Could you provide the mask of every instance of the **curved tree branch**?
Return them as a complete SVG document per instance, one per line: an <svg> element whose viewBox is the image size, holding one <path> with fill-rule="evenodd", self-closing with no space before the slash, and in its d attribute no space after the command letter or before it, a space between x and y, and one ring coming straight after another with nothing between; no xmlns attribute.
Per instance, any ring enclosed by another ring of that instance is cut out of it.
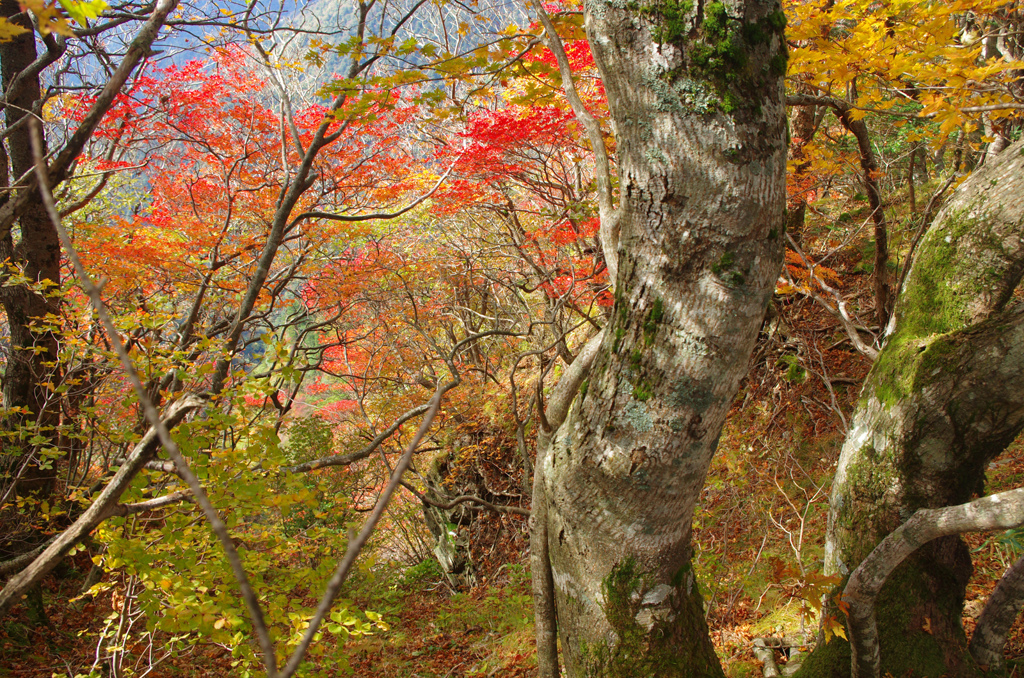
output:
<svg viewBox="0 0 1024 678"><path fill-rule="evenodd" d="M397 431L400 426L409 420L429 410L429 404L424 404L410 410L399 417L387 428L375 437L368 445L358 452L342 455L331 455L290 467L286 470L296 473L309 471L332 466L345 466L370 456L383 442Z"/></svg>
<svg viewBox="0 0 1024 678"><path fill-rule="evenodd" d="M299 222L306 219L320 219L343 222L357 222L377 220L389 220L397 218L407 213L435 194L453 170L455 165L462 156L461 152L453 163L438 179L430 190L414 199L411 203L393 212L379 212L367 214L348 215L319 211L303 212L294 218L288 228L289 231Z"/></svg>
<svg viewBox="0 0 1024 678"><path fill-rule="evenodd" d="M1024 557L1010 566L996 585L978 620L969 645L969 650L973 658L990 672L997 672L1002 669L1004 661L1004 647L1009 633L1024 603Z"/></svg>
<svg viewBox="0 0 1024 678"><path fill-rule="evenodd" d="M408 483L402 482L402 486L413 494L423 503L442 510L449 510L463 503L472 503L477 504L495 513L511 513L528 517L531 515L530 510L515 506L494 504L476 496L468 495L461 495L446 503L439 502L432 499L417 490Z"/></svg>
<svg viewBox="0 0 1024 678"><path fill-rule="evenodd" d="M1024 523L1024 487L986 497L961 505L932 509L920 509L906 522L886 537L852 573L843 593L843 598L849 606L848 616L852 657L852 678L880 678L880 658L875 603L879 592L892 571L910 555L926 543L940 537L978 531L1014 528Z"/></svg>
<svg viewBox="0 0 1024 678"><path fill-rule="evenodd" d="M530 556L535 615L535 634L537 646L538 675L542 678L557 678L560 674L557 644L557 630L554 582L550 563L548 535L548 499L545 485L551 438L565 421L571 405L597 356L606 331L602 330L591 338L568 367L553 390L545 410L545 416L551 429L538 431L537 457L535 462L530 524Z"/></svg>
<svg viewBox="0 0 1024 678"><path fill-rule="evenodd" d="M586 378L598 353L605 331L601 330L587 341L574 360L566 369L549 396L545 412L545 416L552 430L556 430L564 421L568 413L569 408L581 385Z"/></svg>

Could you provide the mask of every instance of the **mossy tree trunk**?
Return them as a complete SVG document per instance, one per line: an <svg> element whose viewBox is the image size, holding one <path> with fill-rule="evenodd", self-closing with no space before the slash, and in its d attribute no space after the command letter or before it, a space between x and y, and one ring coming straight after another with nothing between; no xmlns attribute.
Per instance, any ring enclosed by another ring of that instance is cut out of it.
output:
<svg viewBox="0 0 1024 678"><path fill-rule="evenodd" d="M0 299L10 332L10 349L3 375L3 404L6 411L5 421L0 423L7 431L0 444L0 489L16 480L19 493L33 492L40 498L48 498L55 478L55 470L45 460L45 452L55 449L58 406L51 401L53 392L45 387L57 372L57 340L53 332L45 329L46 317L58 312L56 297L51 294L60 284L60 245L56 229L45 213L41 199L37 197L23 212L19 220L17 238L9 232L0 239L0 264L8 268L0 271ZM0 15L30 30L0 44L0 69L7 100L5 145L0 150L0 186L7 189L31 176L34 159L26 117L41 114L41 89L37 66L36 36L27 15L16 0L1 0ZM44 61L57 51L52 34L47 41L51 51L44 55ZM29 285L9 279L12 271L22 276ZM10 201L12 191L6 189L0 197L0 203ZM41 445L28 440L40 437L54 442Z"/></svg>
<svg viewBox="0 0 1024 678"><path fill-rule="evenodd" d="M777 1L638 4L592 0L586 4L586 30L606 88L617 138L620 208L619 262L614 310L581 396L539 460L534 523L545 538L563 655L569 676L721 676L722 672L708 636L701 600L690 565L691 518L725 417L743 374L781 265L786 140L781 78L785 68L784 19Z"/></svg>
<svg viewBox="0 0 1024 678"><path fill-rule="evenodd" d="M1024 352L1016 346L1021 309L1008 304L1024 270L1024 145L1017 144L966 181L943 209L925 237L897 303L893 331L868 376L852 426L841 453L832 493L826 549L826 571L847 575L888 534L918 510L964 503L982 491L986 467L1024 428L1024 393L1019 380L1024 371ZM957 536L929 542L895 572L882 590L878 612L882 673L940 676L974 676L978 671L969 654L961 620L964 590L972 569L968 549ZM850 669L848 649L839 638L818 647L803 668L802 676L848 676Z"/></svg>

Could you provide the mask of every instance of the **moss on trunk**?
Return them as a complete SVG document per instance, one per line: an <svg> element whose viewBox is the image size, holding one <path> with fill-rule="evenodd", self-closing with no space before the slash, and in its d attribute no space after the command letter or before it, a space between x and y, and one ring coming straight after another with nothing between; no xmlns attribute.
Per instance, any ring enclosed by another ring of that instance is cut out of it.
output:
<svg viewBox="0 0 1024 678"><path fill-rule="evenodd" d="M880 594L876 610L878 625L883 675L941 678L966 678L984 675L970 658L967 649L967 638L960 622L964 589L970 572L969 556L960 539L941 539L928 545L894 571ZM851 669L850 644L841 638L836 637L827 643L822 639L796 675L797 678L849 678ZM829 613L842 616L833 606Z"/></svg>
<svg viewBox="0 0 1024 678"><path fill-rule="evenodd" d="M614 637L602 642L585 643L578 649L575 663L586 677L633 678L639 675L672 678L716 678L725 676L710 640L704 617L704 607L690 568L681 569L671 586L657 583L653 575L643 573L634 558L628 557L613 568L602 584L605 614L614 632Z"/></svg>
<svg viewBox="0 0 1024 678"><path fill-rule="evenodd" d="M826 560L827 570L848 575L886 535L921 508L933 508L966 502L982 487L986 465L1024 428L1024 397L1016 383L1024 366L1024 322L1019 312L1003 308L1024 272L1024 161L1017 146L963 184L926 235L897 305L894 330L870 374L841 455L832 492ZM894 573L883 589L877 610L882 674L924 676L975 676L979 671L970 658L960 619L966 582L971 570L969 554L959 537L928 543ZM850 652L841 640L818 645L799 676L849 676Z"/></svg>

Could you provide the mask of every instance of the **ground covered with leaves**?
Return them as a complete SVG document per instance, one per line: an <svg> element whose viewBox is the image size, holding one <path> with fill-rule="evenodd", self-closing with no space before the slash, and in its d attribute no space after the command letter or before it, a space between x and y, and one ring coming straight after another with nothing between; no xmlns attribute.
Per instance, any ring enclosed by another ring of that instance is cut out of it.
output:
<svg viewBox="0 0 1024 678"><path fill-rule="evenodd" d="M826 500L817 494L835 454L830 438L799 433L788 436L779 428L774 446L758 451L759 436L742 444L755 447L755 454L722 453L711 473L697 531L698 562L713 638L730 677L760 676L761 669L750 650L755 637L812 638L818 626L813 602L827 580L819 575ZM339 646L331 636L324 639L309 675L328 676L352 675L363 678L529 676L536 672L532 631L533 616L527 568L517 561L487 571L473 590L454 591L433 559L417 564L380 564L362 571L344 594L357 607L378 612L387 627ZM43 678L84 674L93 666L108 676L110 662L116 661L121 675L181 676L238 675L231 653L215 645L197 645L159 633L115 649L100 636L113 626L135 623L144 628L145 620L124 617L124 593L114 586L99 595L75 600L91 564L83 553L44 583L39 601L27 600L13 610L0 627L0 676ZM965 626L969 632L986 596L1007 566L1024 552L1024 535L1013 531L996 535L972 535L968 539L977 561L965 611ZM1011 451L995 463L990 481L991 491L1020 485L1024 478L1024 460ZM1007 646L1007 658L1024 658L1024 624L1018 623ZM727 441L745 440L750 434L741 415L730 426ZM802 383L784 397L802 410ZM785 457L771 456L780 449L787 449Z"/></svg>

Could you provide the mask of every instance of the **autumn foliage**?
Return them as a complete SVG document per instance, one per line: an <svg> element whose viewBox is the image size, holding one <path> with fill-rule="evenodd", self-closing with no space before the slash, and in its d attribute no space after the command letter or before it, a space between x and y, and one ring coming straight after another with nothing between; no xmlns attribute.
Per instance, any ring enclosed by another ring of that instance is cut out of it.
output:
<svg viewBox="0 0 1024 678"><path fill-rule="evenodd" d="M551 387L587 338L608 322L613 296L600 240L593 153L563 93L555 57L539 41L540 24L503 27L464 49L475 29L460 20L445 42L417 34L310 38L302 56L269 59L256 39L216 41L202 57L149 60L117 97L55 196L88 275L102 282L102 297L150 398L163 407L186 393L207 393L225 363L225 384L175 436L221 512L268 611L268 625L284 652L298 644L323 589L417 428L422 408L439 386L457 380L420 446L405 490L370 546L380 560L430 561L437 537L423 527L421 496L441 502L472 489L484 500L526 509L537 418ZM992 140L1019 135L1023 63L1017 42L995 39L1021 23L1017 6L1005 0L958 0L946 4L788 2L789 95L806 97L808 126L790 140L789 208L808 215L788 236L784 265L742 402L735 409L708 487L696 561L712 617L744 638L755 635L760 597L798 608L799 624L824 619L826 635L842 635L842 625L820 609L820 599L836 581L820 572L817 546L797 547L795 534L824 532L823 496L833 452L869 363L848 346L850 326L870 349L883 341L866 284L871 249L860 151L832 105L838 100L871 134L892 231L892 282L906 269L931 196L953 171L966 171ZM212 647L223 673L257 672L260 661L228 561L194 505L182 497L169 507L112 516L70 555L78 566L106 574L81 594L107 616L88 649L120 675L155 644L176 657ZM0 561L37 545L75 520L148 428L138 397L122 374L114 348L64 256L60 287L30 281L8 260L5 282L59 298L59 315L30 319L35 332L59 335L59 352L42 382L57 423L3 431L0 444L32 439L60 475L53 496L19 496L12 481L0 482L0 518L8 529ZM327 620L309 659L371 673L387 650L372 644L390 625L364 594L381 570L367 564ZM526 518L465 507L447 530L465 540L481 576L524 585L524 575L507 562L525 556ZM549 2L585 106L596 116L614 153L605 94L582 28L581 6ZM53 139L67 138L99 99L98 90L68 88L39 107ZM133 506L183 490L167 459L154 457L120 501ZM492 667L474 654L479 674L525 675L531 650L517 647ZM100 15L65 16L51 3L30 6L62 35ZM389 68L330 75L313 86L303 73L363 59ZM505 610L506 597L476 592L466 605ZM736 526L765 525L768 557ZM298 184L299 196L282 218L281 206ZM530 602L517 587L509 605ZM449 642L451 657L473 654ZM4 19L0 40L17 34ZM238 311L252 290L252 310Z"/></svg>

